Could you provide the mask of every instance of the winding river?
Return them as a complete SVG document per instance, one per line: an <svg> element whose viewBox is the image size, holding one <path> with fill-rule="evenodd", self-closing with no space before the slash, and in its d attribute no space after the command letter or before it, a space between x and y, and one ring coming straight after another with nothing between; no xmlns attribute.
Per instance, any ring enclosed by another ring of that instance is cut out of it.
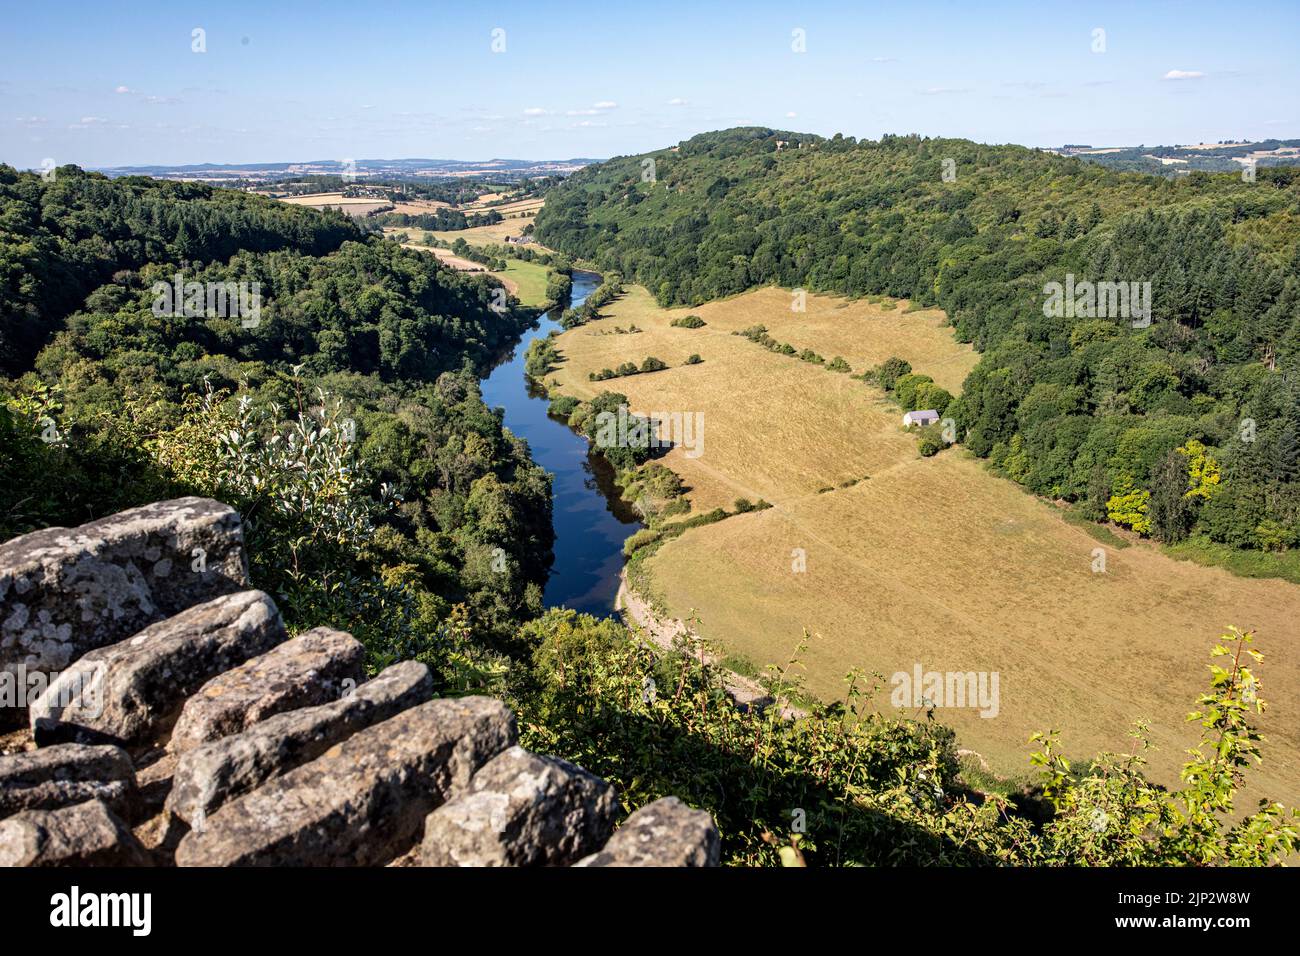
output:
<svg viewBox="0 0 1300 956"><path fill-rule="evenodd" d="M529 384L524 372L524 357L529 344L558 327L558 312L539 315L538 323L480 383L485 405L504 408L504 424L512 433L527 440L534 460L553 475L554 562L543 597L547 606L561 606L603 617L612 616L623 561L622 542L641 525L635 514L619 498L613 486L613 472L604 460L590 454L586 439L547 414L548 400ZM597 273L574 270L571 304L577 307L602 281Z"/></svg>

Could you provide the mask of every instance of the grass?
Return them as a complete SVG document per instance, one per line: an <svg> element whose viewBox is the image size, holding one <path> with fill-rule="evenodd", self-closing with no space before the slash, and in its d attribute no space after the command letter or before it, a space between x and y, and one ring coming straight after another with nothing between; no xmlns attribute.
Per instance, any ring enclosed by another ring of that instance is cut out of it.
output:
<svg viewBox="0 0 1300 956"><path fill-rule="evenodd" d="M1124 549L1130 547L1130 542L1116 533L1112 528L1097 523L1089 519L1075 509L1060 506L1057 510L1066 522L1078 528L1102 544L1118 549Z"/></svg>
<svg viewBox="0 0 1300 956"><path fill-rule="evenodd" d="M1286 552L1239 551L1201 537L1197 537L1175 545L1165 547L1163 551L1175 558L1203 565L1224 567L1239 576L1251 578L1279 578L1300 585L1300 551L1294 549Z"/></svg>
<svg viewBox="0 0 1300 956"><path fill-rule="evenodd" d="M451 230L435 231L434 235L441 240L451 243L458 238L462 238L471 245L503 244L508 236L519 236L526 226L534 222L534 216L520 216L505 219L497 223L460 230ZM534 244L535 249L543 248Z"/></svg>
<svg viewBox="0 0 1300 956"><path fill-rule="evenodd" d="M547 306L546 291L550 269L542 264L507 257L505 270L489 274L503 280L508 290L519 299L521 304L528 307L541 308ZM451 256L445 249L435 253L434 248L424 244L424 237L428 235L443 236L447 234L406 227L391 227L385 230L385 235L390 236L404 233L410 238L404 247L436 254L445 261L451 258L452 264L462 261L476 268L481 264ZM450 233L450 235L461 235L464 233Z"/></svg>
<svg viewBox="0 0 1300 956"><path fill-rule="evenodd" d="M538 263L506 258L506 270L492 274L513 282L516 288L515 293L522 305L539 308L549 305L545 295L550 269Z"/></svg>
<svg viewBox="0 0 1300 956"><path fill-rule="evenodd" d="M1300 796L1300 710L1288 698L1300 684L1300 647L1294 639L1300 591L1287 581L1250 579L1174 557L1144 542L1126 548L1108 529L1076 523L957 448L924 460L898 422L897 410L876 387L756 347L731 331L762 323L779 339L865 368L894 353L956 392L976 356L953 339L940 314L809 295L807 313L789 312L790 293L771 288L688 309L660 310L645 290L632 287L597 321L559 336L564 362L548 376L563 394L585 399L605 388L626 393L634 411L703 412L706 428L702 454L692 460L676 447L659 460L682 476L696 515L747 498L772 502L770 510L737 515L650 546L637 554L634 581L647 579L673 617L697 610L702 636L758 667L784 661L804 627L815 635L804 657L806 689L823 700L840 698L850 668L890 675L920 662L926 670L999 672L1001 701L998 718L980 719L973 710L939 709L936 718L957 728L960 744L984 754L994 775L1016 775L1026 770L1030 733L1058 727L1070 756L1129 747L1127 732L1138 717L1151 721L1152 778L1171 784L1197 735L1184 718L1202 690L1212 641L1229 624L1256 630L1265 698L1276 704L1263 718L1265 766L1252 776L1250 792L1295 804ZM673 367L658 374L592 384L587 372L654 353ZM670 327L672 318L697 313L709 324L697 331ZM633 322L645 331L637 336L599 335L601 327ZM1093 572L1093 550L1106 545L1106 571ZM691 351L705 357L701 365L681 365ZM797 553L806 556L806 572L793 571Z"/></svg>

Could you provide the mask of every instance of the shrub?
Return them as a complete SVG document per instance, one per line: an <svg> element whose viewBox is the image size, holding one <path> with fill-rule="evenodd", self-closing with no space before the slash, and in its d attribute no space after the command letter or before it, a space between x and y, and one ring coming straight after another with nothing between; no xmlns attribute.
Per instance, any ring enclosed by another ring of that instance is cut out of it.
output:
<svg viewBox="0 0 1300 956"><path fill-rule="evenodd" d="M648 528L644 528L639 530L625 540L622 550L625 557L630 556L637 550L660 540L661 536L659 531Z"/></svg>
<svg viewBox="0 0 1300 956"><path fill-rule="evenodd" d="M912 372L912 366L905 360L895 357L890 357L876 371L876 378L881 387L888 392L892 392L895 388L898 381L901 377Z"/></svg>
<svg viewBox="0 0 1300 956"><path fill-rule="evenodd" d="M551 399L548 408L548 414L568 421L571 416L580 403L578 399L572 396L564 395L558 395Z"/></svg>

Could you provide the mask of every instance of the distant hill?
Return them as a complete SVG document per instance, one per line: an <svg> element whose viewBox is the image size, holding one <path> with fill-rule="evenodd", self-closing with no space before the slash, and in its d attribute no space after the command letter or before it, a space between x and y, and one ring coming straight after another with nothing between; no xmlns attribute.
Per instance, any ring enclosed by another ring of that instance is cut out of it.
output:
<svg viewBox="0 0 1300 956"><path fill-rule="evenodd" d="M1151 173L1168 176L1184 175L1191 171L1214 172L1237 172L1253 164L1257 167L1300 165L1300 140L1270 140L1256 142L1242 141L1166 146L1122 146L1098 147L1087 145L1066 145L1051 151L1061 155L1072 156L1119 171Z"/></svg>
<svg viewBox="0 0 1300 956"><path fill-rule="evenodd" d="M442 159L411 158L407 159L344 159L238 164L149 165L102 168L96 170L112 177L143 175L161 179L226 183L238 181L270 181L303 175L346 175L360 179L409 179L491 177L506 181L543 176L566 175L600 160L589 158L550 160L494 159L469 161Z"/></svg>
<svg viewBox="0 0 1300 956"><path fill-rule="evenodd" d="M700 135L669 148L587 167L549 190L534 229L539 242L648 287L662 305L695 305L767 284L853 296L886 295L945 310L959 337L983 353L949 414L965 447L1041 496L1077 502L1087 516L1115 521L1169 543L1197 534L1219 545L1271 552L1300 543L1300 168L1261 168L1253 182L1231 174L1199 173L1173 178L1125 173L1042 150L893 135L877 142L746 127ZM1144 316L1115 306L1055 308L1048 291L1067 285L1076 304L1075 279L1087 295L1103 286L1147 289ZM1215 485L1189 497L1189 462L1210 449Z"/></svg>

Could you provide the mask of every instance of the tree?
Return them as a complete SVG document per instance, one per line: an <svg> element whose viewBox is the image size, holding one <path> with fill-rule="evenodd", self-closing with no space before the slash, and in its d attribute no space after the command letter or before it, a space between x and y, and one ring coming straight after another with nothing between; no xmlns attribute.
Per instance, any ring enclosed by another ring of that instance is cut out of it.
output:
<svg viewBox="0 0 1300 956"><path fill-rule="evenodd" d="M912 366L906 360L896 357L887 358L876 371L876 378L882 388L886 391L893 391L899 378L912 372Z"/></svg>
<svg viewBox="0 0 1300 956"><path fill-rule="evenodd" d="M1107 503L1107 514L1110 520L1129 527L1141 534L1148 534L1151 530L1151 523L1148 514L1150 494L1145 490L1137 488L1132 478L1123 474L1115 483L1114 492Z"/></svg>
<svg viewBox="0 0 1300 956"><path fill-rule="evenodd" d="M1154 538L1167 543L1175 543L1185 538L1192 523L1192 510L1187 496L1188 478L1188 458L1176 449L1167 455L1153 477L1152 489L1147 504L1148 526Z"/></svg>

